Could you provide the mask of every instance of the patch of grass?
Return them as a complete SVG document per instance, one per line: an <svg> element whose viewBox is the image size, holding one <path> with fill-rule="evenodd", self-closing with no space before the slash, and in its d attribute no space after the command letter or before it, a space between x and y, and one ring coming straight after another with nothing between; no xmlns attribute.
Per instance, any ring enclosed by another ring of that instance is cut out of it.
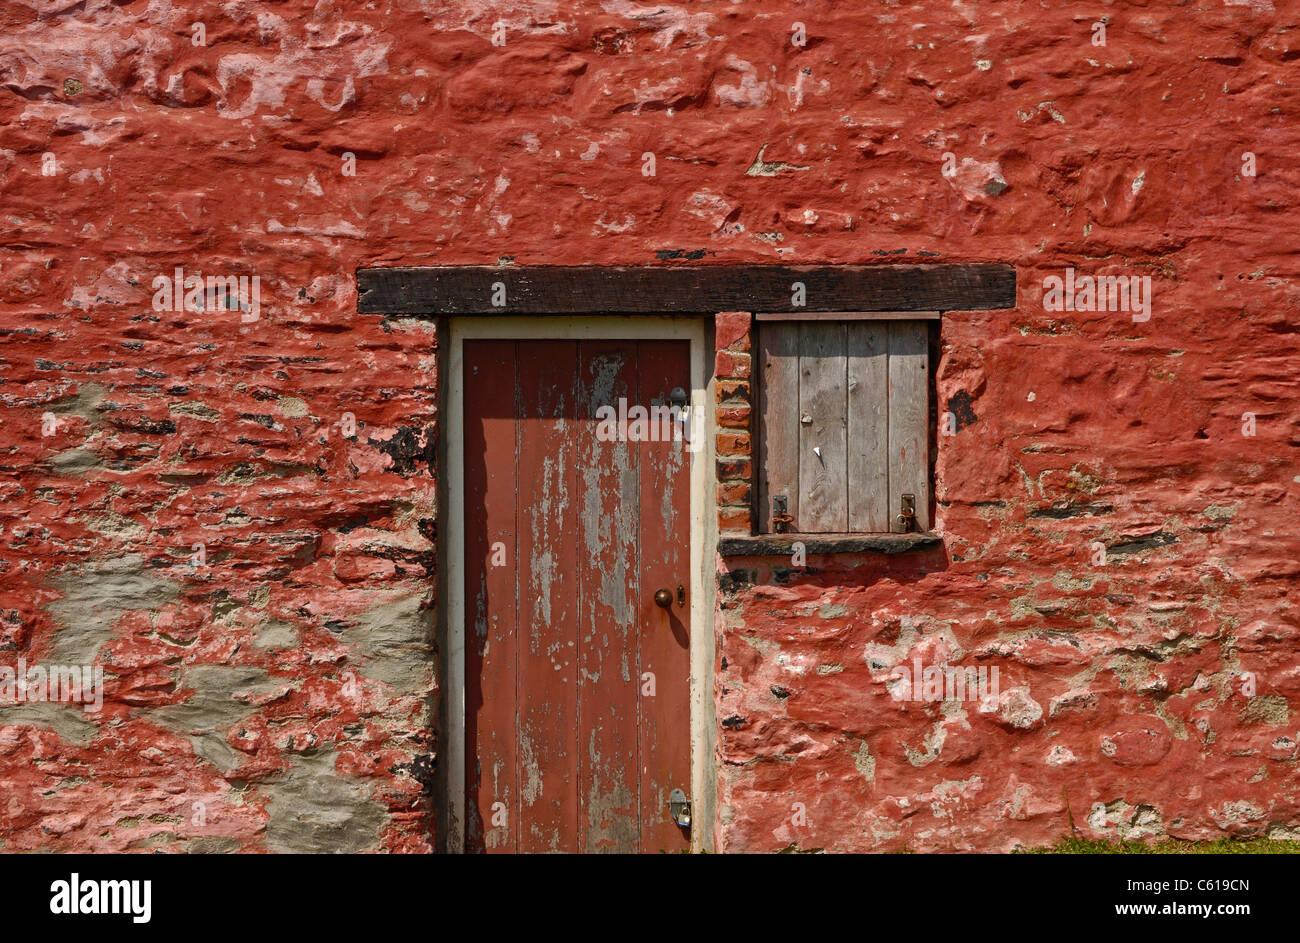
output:
<svg viewBox="0 0 1300 943"><path fill-rule="evenodd" d="M1016 853L1031 854L1278 854L1300 854L1300 842L1275 840L1264 838L1238 839L1222 838L1209 841L1191 841L1168 839L1149 844L1139 841L1106 841L1067 837L1053 846L1044 848L1022 849Z"/></svg>

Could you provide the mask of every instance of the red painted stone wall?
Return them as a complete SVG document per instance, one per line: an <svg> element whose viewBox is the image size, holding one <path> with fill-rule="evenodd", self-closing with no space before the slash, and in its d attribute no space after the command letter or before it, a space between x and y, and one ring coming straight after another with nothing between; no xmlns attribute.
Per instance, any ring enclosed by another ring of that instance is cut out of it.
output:
<svg viewBox="0 0 1300 943"><path fill-rule="evenodd" d="M0 834L4 849L423 850L431 847L432 560L435 549L436 342L429 324L356 315L355 268L385 264L820 263L1007 261L1018 267L1017 309L943 316L938 405L960 418L957 435L937 439L935 492L942 549L898 555L720 562L718 846L728 850L1005 849L1065 835L1136 836L1300 833L1296 778L1297 616L1287 592L1297 574L1297 415L1296 6L1276 0L1184 4L1027 2L869 3L233 3L14 0L0 10L0 640L4 661L101 662L107 674L104 710L36 703L0 706ZM890 699L888 666L916 658L1001 667L999 710ZM1152 277L1151 320L1119 312L1045 312L1043 278L1076 272ZM259 313L154 311L154 277L187 272L261 278ZM718 386L731 465L723 506L744 509L746 326L720 318L730 356Z"/></svg>

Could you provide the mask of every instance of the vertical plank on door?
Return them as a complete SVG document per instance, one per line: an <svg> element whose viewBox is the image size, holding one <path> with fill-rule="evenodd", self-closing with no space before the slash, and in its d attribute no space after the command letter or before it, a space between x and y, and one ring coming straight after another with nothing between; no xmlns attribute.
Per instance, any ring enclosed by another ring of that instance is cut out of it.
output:
<svg viewBox="0 0 1300 943"><path fill-rule="evenodd" d="M889 479L888 342L887 323L862 319L847 324L847 393L848 419L847 436L848 530L856 532L877 532L890 530Z"/></svg>
<svg viewBox="0 0 1300 943"><path fill-rule="evenodd" d="M638 852L638 679L637 648L639 579L637 574L639 530L638 445L624 441L600 441L596 416L601 405L619 410L620 397L636 406L636 346L632 341L579 341L579 415L584 427L579 437L578 557L580 621L579 646L579 792L582 804L578 841L583 852Z"/></svg>
<svg viewBox="0 0 1300 943"><path fill-rule="evenodd" d="M676 851L690 848L689 833L676 825L668 815L668 796L675 787L691 793L689 698L690 517L689 490L691 457L685 442L672 440L674 422L654 427L659 440L635 444L640 454L640 535L639 594L637 605L640 675L634 679L640 708L640 810L641 848L642 852ZM639 404L666 404L667 394L675 387L690 390L689 345L684 341L643 341L638 344ZM653 593L661 587L669 589L674 598L668 612L654 604ZM678 585L688 588L684 606L679 606L676 598ZM700 423L693 423L692 434L704 434Z"/></svg>
<svg viewBox="0 0 1300 943"><path fill-rule="evenodd" d="M758 425L759 460L756 469L759 475L758 508L759 532L772 533L773 496L785 495L789 515L799 521L799 330L797 324L768 323L759 327L759 351L757 376L761 419Z"/></svg>
<svg viewBox="0 0 1300 943"><path fill-rule="evenodd" d="M889 323L889 444L890 466L889 505L892 516L899 513L903 493L915 494L918 529L928 530L930 526L929 497L929 455L928 350L926 323L897 321Z"/></svg>
<svg viewBox="0 0 1300 943"><path fill-rule="evenodd" d="M466 341L463 352L465 503L474 512L465 517L465 626L466 848L475 851L514 852L519 848L516 739L516 699L515 695L517 600L516 498L519 490L516 467L515 381L517 348L514 341ZM494 552L504 553L506 566L492 566Z"/></svg>
<svg viewBox="0 0 1300 943"><path fill-rule="evenodd" d="M800 493L797 529L804 532L842 533L848 530L848 510L846 464L847 445L845 327L844 323L819 321L800 323L800 367L799 390L800 430L798 460Z"/></svg>
<svg viewBox="0 0 1300 943"><path fill-rule="evenodd" d="M576 852L578 805L576 766L578 757L576 684L578 628L577 579L579 552L577 537L577 342L548 340L521 342L518 370L518 482L525 499L519 502L518 520L518 749L521 852Z"/></svg>

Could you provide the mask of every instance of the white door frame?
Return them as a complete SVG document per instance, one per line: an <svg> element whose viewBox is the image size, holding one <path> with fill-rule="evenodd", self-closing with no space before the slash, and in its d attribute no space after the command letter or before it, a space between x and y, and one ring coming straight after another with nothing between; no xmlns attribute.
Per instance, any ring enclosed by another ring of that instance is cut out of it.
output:
<svg viewBox="0 0 1300 943"><path fill-rule="evenodd" d="M463 344L466 339L529 340L685 340L689 342L692 415L704 417L703 428L690 431L705 436L704 448L690 454L690 700L692 792L692 851L712 850L716 783L713 755L715 742L713 689L714 635L712 623L716 594L715 561L717 528L712 526L714 494L714 426L709 373L706 369L706 319L701 317L533 315L519 316L452 317L449 324L444 426L446 449L446 530L440 536L447 613L444 673L446 715L441 723L446 756L446 850L464 852L466 747L465 736L465 596L464 409Z"/></svg>

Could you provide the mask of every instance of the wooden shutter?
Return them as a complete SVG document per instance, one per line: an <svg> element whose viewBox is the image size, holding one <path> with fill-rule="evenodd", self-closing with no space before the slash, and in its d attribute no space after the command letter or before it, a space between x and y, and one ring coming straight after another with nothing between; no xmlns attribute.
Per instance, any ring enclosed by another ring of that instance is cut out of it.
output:
<svg viewBox="0 0 1300 943"><path fill-rule="evenodd" d="M829 320L800 321L766 321L759 328L759 519L761 531L773 532L773 497L784 496L792 531L806 533L888 532L905 493L916 495L917 528L929 530L929 374L927 326L923 320Z"/></svg>

